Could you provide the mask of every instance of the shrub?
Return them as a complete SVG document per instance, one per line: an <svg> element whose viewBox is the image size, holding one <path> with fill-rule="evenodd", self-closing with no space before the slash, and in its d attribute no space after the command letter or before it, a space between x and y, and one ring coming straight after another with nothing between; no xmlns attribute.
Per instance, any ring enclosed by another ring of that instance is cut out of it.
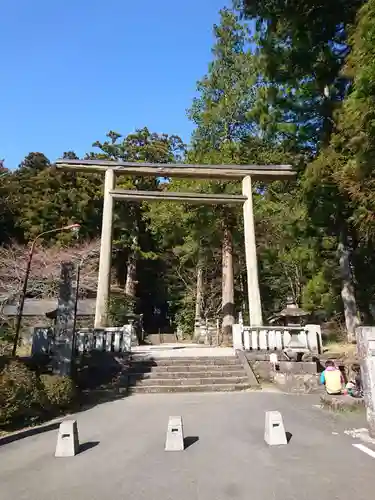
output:
<svg viewBox="0 0 375 500"><path fill-rule="evenodd" d="M2 326L0 326L0 356L10 355L12 351L13 343L13 336L8 329Z"/></svg>
<svg viewBox="0 0 375 500"><path fill-rule="evenodd" d="M134 298L133 298L126 295L122 297L111 297L108 302L107 305L108 321L114 326L121 326L128 323L129 315L133 315L134 313L136 302Z"/></svg>
<svg viewBox="0 0 375 500"><path fill-rule="evenodd" d="M3 368L0 374L0 427L4 427L26 425L47 417L58 414L62 410L67 408L73 400L75 393L75 387L73 381L68 377L61 377L56 375L42 374L40 376L23 362L19 360L8 360L4 357L3 359L4 363Z"/></svg>
<svg viewBox="0 0 375 500"><path fill-rule="evenodd" d="M40 376L40 380L45 394L52 408L57 409L64 409L68 407L74 399L75 393L75 387L73 382L71 378L66 376L62 377L57 375L44 374Z"/></svg>
<svg viewBox="0 0 375 500"><path fill-rule="evenodd" d="M44 403L45 397L40 389L40 384L37 375L33 372L23 363L17 360L11 360L4 367L0 375L0 426L5 426L20 420L28 421L28 420L39 416Z"/></svg>

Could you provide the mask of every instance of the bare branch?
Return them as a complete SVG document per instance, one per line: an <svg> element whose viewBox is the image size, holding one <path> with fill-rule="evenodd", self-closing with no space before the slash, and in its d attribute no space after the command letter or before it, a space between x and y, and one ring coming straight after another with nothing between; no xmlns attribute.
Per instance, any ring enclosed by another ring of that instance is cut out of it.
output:
<svg viewBox="0 0 375 500"><path fill-rule="evenodd" d="M57 297L61 261L72 261L81 264L80 283L80 292L83 296L96 289L99 251L99 242L95 241L71 247L62 247L56 246L47 248L39 246L35 249L33 256L28 283L27 295L37 298ZM20 245L13 245L8 247L0 247L0 296L7 301L15 300L19 295L22 287L26 269L28 256L28 248Z"/></svg>

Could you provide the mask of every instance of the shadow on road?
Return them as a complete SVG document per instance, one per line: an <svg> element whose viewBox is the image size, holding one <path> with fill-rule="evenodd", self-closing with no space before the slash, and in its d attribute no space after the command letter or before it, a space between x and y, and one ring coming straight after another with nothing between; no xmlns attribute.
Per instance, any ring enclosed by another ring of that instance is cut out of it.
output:
<svg viewBox="0 0 375 500"><path fill-rule="evenodd" d="M198 441L199 441L199 437L197 436L189 436L184 438L184 449L186 449L193 445L194 444Z"/></svg>
<svg viewBox="0 0 375 500"><path fill-rule="evenodd" d="M95 447L101 443L98 441L90 441L88 442L87 442L80 444L79 450L79 454L83 453Z"/></svg>
<svg viewBox="0 0 375 500"><path fill-rule="evenodd" d="M55 430L59 428L62 419L59 419L59 421L54 422L38 427L31 427L27 429L20 430L20 431L13 434L5 435L0 438L0 446L14 442L24 438L32 436L53 430Z"/></svg>
<svg viewBox="0 0 375 500"><path fill-rule="evenodd" d="M113 401L117 399L123 398L128 395L128 375L130 367L130 357L127 355L117 355L113 353L93 351L90 354L86 354L79 359L77 363L75 377L76 383L79 391L78 396L77 406L74 411L82 411L102 403Z"/></svg>

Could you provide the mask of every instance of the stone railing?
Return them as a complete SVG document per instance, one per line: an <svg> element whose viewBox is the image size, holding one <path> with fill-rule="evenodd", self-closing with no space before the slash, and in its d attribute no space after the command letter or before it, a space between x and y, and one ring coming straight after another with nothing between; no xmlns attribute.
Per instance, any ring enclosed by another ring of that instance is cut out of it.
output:
<svg viewBox="0 0 375 500"><path fill-rule="evenodd" d="M309 325L292 327L274 326L246 326L240 323L233 325L233 345L235 349L246 350L282 350L286 348L291 340L291 331L294 334L298 332L298 339L302 346L308 349L312 352L320 353L322 344L321 331L320 326L313 324Z"/></svg>
<svg viewBox="0 0 375 500"><path fill-rule="evenodd" d="M120 353L130 352L132 343L134 339L134 329L132 325L125 325L122 327L115 327L99 329L88 329L83 328L76 331L74 342L74 350L77 354L81 354L95 350L100 351ZM54 339L54 333L53 328L39 327L34 329L32 344L32 355L49 354L53 353Z"/></svg>
<svg viewBox="0 0 375 500"><path fill-rule="evenodd" d="M114 327L102 329L81 329L76 332L75 339L75 348L77 353L83 353L95 350L120 353L131 351L132 337L132 329L131 325L125 325L122 327Z"/></svg>

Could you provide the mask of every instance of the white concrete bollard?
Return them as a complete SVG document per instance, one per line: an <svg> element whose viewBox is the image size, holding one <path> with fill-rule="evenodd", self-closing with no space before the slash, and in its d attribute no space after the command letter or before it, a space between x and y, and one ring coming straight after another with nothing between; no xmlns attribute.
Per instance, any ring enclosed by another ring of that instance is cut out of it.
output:
<svg viewBox="0 0 375 500"><path fill-rule="evenodd" d="M55 454L55 457L68 457L75 456L79 451L79 441L77 423L75 420L65 420L61 422L59 429Z"/></svg>
<svg viewBox="0 0 375 500"><path fill-rule="evenodd" d="M165 451L184 451L184 439L183 430L182 417L178 416L173 417L171 416L168 421L168 425L166 438Z"/></svg>
<svg viewBox="0 0 375 500"><path fill-rule="evenodd" d="M287 439L282 417L279 411L267 411L265 417L265 429L264 438L266 443L271 446L276 445L283 445L287 444Z"/></svg>

